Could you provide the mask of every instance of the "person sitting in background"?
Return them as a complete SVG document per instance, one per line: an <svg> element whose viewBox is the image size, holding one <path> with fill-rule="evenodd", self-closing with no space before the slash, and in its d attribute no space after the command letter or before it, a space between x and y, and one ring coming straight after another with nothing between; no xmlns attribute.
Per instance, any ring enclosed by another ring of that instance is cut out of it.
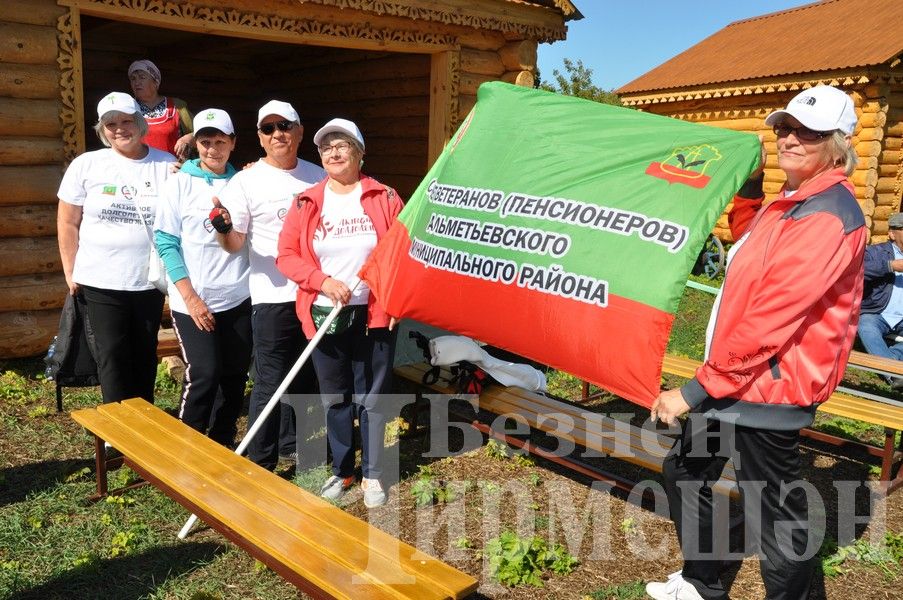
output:
<svg viewBox="0 0 903 600"><path fill-rule="evenodd" d="M128 76L134 96L148 125L149 129L144 141L147 145L175 154L182 162L186 159L192 145L192 117L185 102L177 98L160 95L159 88L161 81L161 72L151 60L136 60L129 66Z"/></svg>
<svg viewBox="0 0 903 600"><path fill-rule="evenodd" d="M195 144L200 158L186 161L179 172L169 179L158 209L155 226L155 242L169 274L169 295L174 327L186 365L185 380L178 416L186 424L228 447L233 445L237 429L236 424L242 408L251 355L251 304L249 286L249 260L246 246L232 255L221 248L208 215L213 204L212 200L226 185L236 171L228 160L235 146L235 132L230 116L220 109L204 109L194 118Z"/></svg>
<svg viewBox="0 0 903 600"><path fill-rule="evenodd" d="M903 342L888 343L885 338L903 333L903 212L891 214L888 220L888 241L868 246L865 255L864 292L858 329L858 335L866 351L871 354L897 360L903 360ZM894 390L903 390L903 379L895 378L890 382Z"/></svg>

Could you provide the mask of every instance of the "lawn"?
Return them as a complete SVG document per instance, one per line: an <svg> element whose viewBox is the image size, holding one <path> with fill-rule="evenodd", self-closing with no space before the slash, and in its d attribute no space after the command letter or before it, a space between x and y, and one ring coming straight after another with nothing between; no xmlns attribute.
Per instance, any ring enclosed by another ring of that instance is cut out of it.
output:
<svg viewBox="0 0 903 600"><path fill-rule="evenodd" d="M0 362L0 598L131 599L298 598L296 590L210 529L200 527L184 542L175 538L188 513L151 486L93 504L85 500L93 491L93 441L64 413L56 414L53 384L43 379L40 360ZM386 443L398 451L401 479L391 492L388 506L367 511L356 488L340 506L480 579L481 586L476 598L557 599L643 598L642 582L677 570L681 566L672 524L647 506L639 507L625 496L546 462L523 456L498 443L468 448L451 458L432 457L430 435L399 436L409 424L395 421L387 433ZM859 481L875 477L873 460L862 455L809 443L804 450L806 477L824 499L827 535L822 546L813 598L899 598L903 552L903 493L885 499L870 497ZM684 295L669 347L671 352L699 358L711 296L689 288ZM760 598L764 595L755 558L747 556L727 571L733 598ZM849 437L877 441L883 434L844 419L820 419L819 427ZM322 465L296 475L293 465L282 463L278 473L307 489L317 490L327 471ZM88 388L65 390L65 410L97 405L100 390ZM550 373L550 391L562 397L579 398L580 382L564 373ZM180 387L161 371L158 377L157 404L173 412ZM641 409L605 393L590 406L605 413L634 411L643 420ZM660 476L609 458L604 466L626 476L658 482ZM846 384L886 392L888 387L874 376L854 373ZM132 482L136 476L126 468L112 473L112 486ZM849 497L831 482L850 481ZM680 385L680 380L668 377L665 386Z"/></svg>

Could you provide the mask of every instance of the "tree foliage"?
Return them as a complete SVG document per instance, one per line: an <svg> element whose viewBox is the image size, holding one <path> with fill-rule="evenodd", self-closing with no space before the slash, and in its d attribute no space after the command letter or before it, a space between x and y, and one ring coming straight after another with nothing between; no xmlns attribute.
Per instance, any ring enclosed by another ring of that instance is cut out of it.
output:
<svg viewBox="0 0 903 600"><path fill-rule="evenodd" d="M620 98L612 91L607 91L595 85L592 80L592 69L585 66L580 58L575 61L565 58L563 62L565 71L564 75L557 69L553 70L553 77L556 83L550 83L546 81L540 81L538 87L542 89L612 105L621 106Z"/></svg>

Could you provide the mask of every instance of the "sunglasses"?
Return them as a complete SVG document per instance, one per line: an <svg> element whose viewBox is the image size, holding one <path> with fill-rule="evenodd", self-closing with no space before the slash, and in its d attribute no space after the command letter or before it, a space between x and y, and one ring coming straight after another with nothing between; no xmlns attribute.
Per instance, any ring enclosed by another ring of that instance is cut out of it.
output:
<svg viewBox="0 0 903 600"><path fill-rule="evenodd" d="M277 129L282 132L286 132L291 131L294 127L296 123L286 120L283 120L272 123L267 123L260 126L258 130L265 135L272 135L275 131Z"/></svg>
<svg viewBox="0 0 903 600"><path fill-rule="evenodd" d="M816 131L803 126L796 127L792 127L784 123L778 123L772 128L778 138L785 137L793 133L797 139L804 141L811 142L817 141L829 137L833 135L833 131Z"/></svg>

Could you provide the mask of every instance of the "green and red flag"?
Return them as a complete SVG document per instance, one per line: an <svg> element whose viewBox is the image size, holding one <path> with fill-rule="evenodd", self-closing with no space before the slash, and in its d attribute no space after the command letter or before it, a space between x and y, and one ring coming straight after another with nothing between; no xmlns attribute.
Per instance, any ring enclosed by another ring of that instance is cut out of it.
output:
<svg viewBox="0 0 903 600"><path fill-rule="evenodd" d="M720 214L757 164L760 144L755 136L493 81L480 87L477 103L360 273L390 315L408 317L478 339L575 375L648 407L659 392L662 361L674 317L690 269Z"/></svg>

